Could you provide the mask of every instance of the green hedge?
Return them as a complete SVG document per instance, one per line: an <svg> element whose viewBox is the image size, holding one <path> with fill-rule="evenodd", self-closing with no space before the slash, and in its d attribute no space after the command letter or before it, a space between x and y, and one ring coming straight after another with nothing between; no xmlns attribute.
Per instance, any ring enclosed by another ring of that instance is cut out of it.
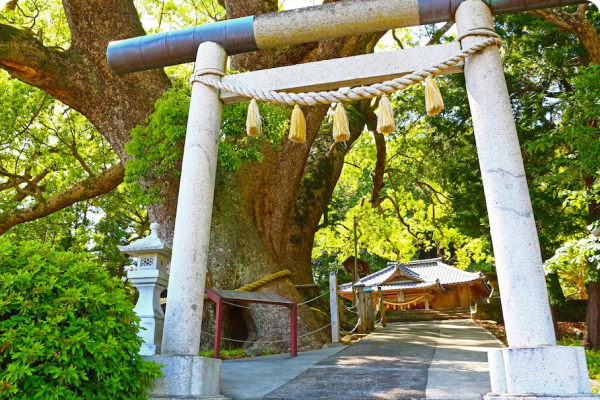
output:
<svg viewBox="0 0 600 400"><path fill-rule="evenodd" d="M76 254L55 250L48 246L37 243L26 243L17 246L0 237L0 399L112 399L147 399L146 392L153 380L161 375L159 366L153 362L143 361L138 354L141 342L138 336L139 320L132 310L133 306L124 289L123 284L89 259L86 254Z"/></svg>

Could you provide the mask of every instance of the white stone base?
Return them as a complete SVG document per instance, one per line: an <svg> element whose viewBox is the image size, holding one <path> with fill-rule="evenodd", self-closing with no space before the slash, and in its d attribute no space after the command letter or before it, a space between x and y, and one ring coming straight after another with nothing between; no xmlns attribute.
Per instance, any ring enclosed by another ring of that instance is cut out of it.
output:
<svg viewBox="0 0 600 400"><path fill-rule="evenodd" d="M552 346L544 346L532 348L507 348L492 350L488 353L492 393L487 395L485 399L556 399L576 399L599 396L590 396L591 392L584 349L580 347Z"/></svg>
<svg viewBox="0 0 600 400"><path fill-rule="evenodd" d="M145 356L144 359L155 361L156 363L166 365L162 368L163 378L156 380L153 386L153 391L149 393L152 399L186 399L190 400L201 399L225 399L220 393L220 382L221 360L197 356L165 355L157 355L153 356Z"/></svg>
<svg viewBox="0 0 600 400"><path fill-rule="evenodd" d="M505 394L489 393L484 396L484 400L584 400L599 399L600 395L596 394L575 394L553 395L540 395L538 396L530 394Z"/></svg>

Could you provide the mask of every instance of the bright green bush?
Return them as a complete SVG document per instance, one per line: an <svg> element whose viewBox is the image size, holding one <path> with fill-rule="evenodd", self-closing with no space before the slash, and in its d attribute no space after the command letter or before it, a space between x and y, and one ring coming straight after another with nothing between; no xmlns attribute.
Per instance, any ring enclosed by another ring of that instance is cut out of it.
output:
<svg viewBox="0 0 600 400"><path fill-rule="evenodd" d="M142 341L138 338L139 321L132 309L133 305L124 290L123 283L115 278L110 278L107 272L88 259L87 255L54 250L48 246L30 242L17 246L0 237L0 399L58 399L62 400L81 399L147 399L146 391L154 379L161 375L160 367L153 362L143 361L138 353Z"/></svg>

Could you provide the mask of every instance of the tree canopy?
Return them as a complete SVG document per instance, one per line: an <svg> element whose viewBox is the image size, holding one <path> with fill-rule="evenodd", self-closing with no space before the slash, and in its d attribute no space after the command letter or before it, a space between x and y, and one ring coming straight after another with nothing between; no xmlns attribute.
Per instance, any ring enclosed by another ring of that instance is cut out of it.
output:
<svg viewBox="0 0 600 400"><path fill-rule="evenodd" d="M127 261L115 248L145 234L150 220L161 222L163 238L172 239L188 106L190 64L116 77L105 62L107 42L155 32L281 10L284 2L249 0L145 0L65 1L14 0L0 12L0 85L4 94L0 99L0 232L15 240L38 239L75 252L91 251L114 275L122 275ZM290 110L283 106L261 105L265 133L259 140L244 136L246 104L227 105L224 110L212 228L208 284L228 290L285 268L293 271L292 278L269 289L300 299L293 284L306 284L353 253L353 228L356 220L359 249L382 267L386 260L403 261L416 258L441 256L461 268L495 269L482 186L463 77L458 75L436 77L447 106L438 117L425 117L422 86L414 87L392 96L397 130L386 138L374 130L378 102L361 101L348 105L352 138L344 145L332 145L326 106L306 107L307 143L302 146L285 140ZM584 5L495 17L495 28L505 42L501 51L523 154L543 255L550 273L557 272L568 296L579 297L597 281L595 257L567 256L589 239L588 226L600 218L598 174L600 151L597 119L600 111L600 25L598 8ZM232 56L229 73L321 60L457 40L450 23L391 32L382 43L383 32ZM264 338L252 320L268 321L268 315L245 315L245 334ZM307 331L318 328L308 309L300 312Z"/></svg>

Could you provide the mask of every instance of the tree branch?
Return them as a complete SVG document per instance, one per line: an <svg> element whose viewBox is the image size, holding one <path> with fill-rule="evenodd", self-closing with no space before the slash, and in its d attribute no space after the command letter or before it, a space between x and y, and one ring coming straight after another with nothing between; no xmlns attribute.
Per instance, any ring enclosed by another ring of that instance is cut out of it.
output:
<svg viewBox="0 0 600 400"><path fill-rule="evenodd" d="M68 189L49 198L25 208L12 210L12 211L0 214L0 236L14 226L18 224L35 220L41 218L70 206L75 203L93 198L108 193L122 183L124 175L124 166L119 163L107 170L96 176L85 179L75 184Z"/></svg>
<svg viewBox="0 0 600 400"><path fill-rule="evenodd" d="M569 13L561 9L545 9L530 11L528 12L534 15L553 24L562 30L566 30L576 35L581 42L593 63L600 64L600 36L590 22L585 17L586 8L580 5L575 13Z"/></svg>
<svg viewBox="0 0 600 400"><path fill-rule="evenodd" d="M391 30L392 36L393 38L400 48L400 49L404 49L403 43L401 41L397 36L396 34L396 30L394 29Z"/></svg>
<svg viewBox="0 0 600 400"><path fill-rule="evenodd" d="M444 202L440 200L439 196L441 196L447 199L447 196L436 190L430 185L424 182L419 181L415 181L415 184L420 187L423 192L425 193L425 192L422 187L423 186L424 186L430 189L434 194L438 202L438 203L443 204Z"/></svg>
<svg viewBox="0 0 600 400"><path fill-rule="evenodd" d="M377 208L381 202L381 197L380 199L381 192L384 186L384 178L386 163L386 144L383 135L373 130L372 131L375 140L376 150L376 163L374 172L372 173L373 187L370 201L372 208Z"/></svg>
<svg viewBox="0 0 600 400"><path fill-rule="evenodd" d="M408 233L416 239L420 241L420 240L416 233L413 232L409 224L405 222L404 218L402 216L398 205L391 197L386 195L381 199L381 203L380 204L385 200L389 200L392 204L396 213L398 219L401 223L403 225L407 228Z"/></svg>
<svg viewBox="0 0 600 400"><path fill-rule="evenodd" d="M447 33L454 24L454 21L448 21L445 25L434 33L426 45L430 45L439 44L441 39L443 35Z"/></svg>
<svg viewBox="0 0 600 400"><path fill-rule="evenodd" d="M44 171L39 174L32 180L28 182L24 189L20 189L18 185L14 186L18 193L10 200L13 202L19 202L28 196L35 196L36 194L40 195L44 191L38 185L40 181L44 179L47 175L49 171Z"/></svg>
<svg viewBox="0 0 600 400"><path fill-rule="evenodd" d="M13 76L26 83L39 88L64 102L68 93L66 84L70 81L64 77L73 69L68 52L63 52L47 48L29 32L8 25L0 24L0 67L8 72Z"/></svg>

